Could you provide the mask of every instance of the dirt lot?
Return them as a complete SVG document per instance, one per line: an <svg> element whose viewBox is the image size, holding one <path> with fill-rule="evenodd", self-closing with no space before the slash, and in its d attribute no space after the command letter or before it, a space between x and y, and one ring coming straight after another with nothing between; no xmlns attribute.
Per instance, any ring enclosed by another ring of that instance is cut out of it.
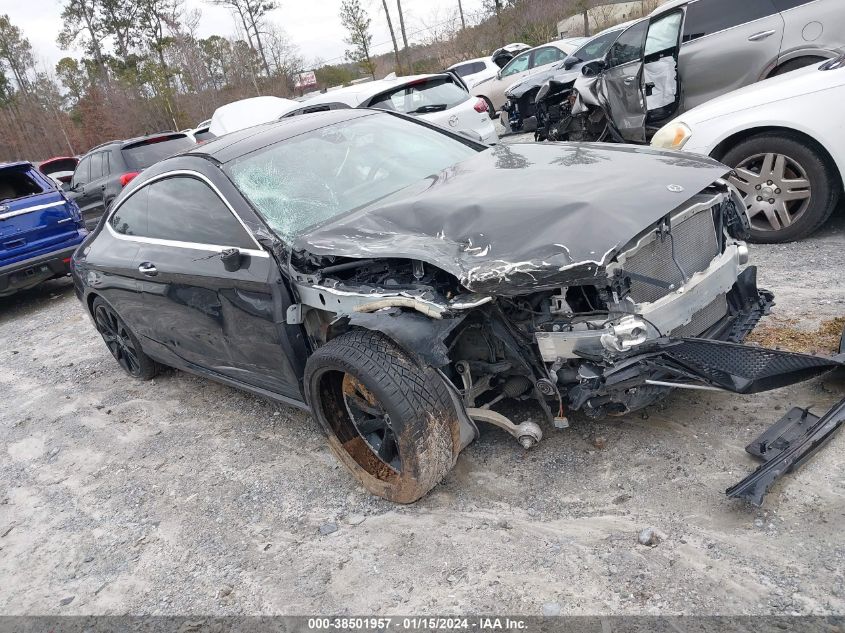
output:
<svg viewBox="0 0 845 633"><path fill-rule="evenodd" d="M841 375L756 397L680 393L644 414L601 424L577 419L568 431L547 430L547 439L527 453L501 431L486 427L442 485L412 507L398 507L369 496L337 465L309 415L173 370L148 383L136 383L120 372L78 304L67 280L0 301L0 449L0 614L32 614L281 614L318 612L400 614L478 612L592 614L828 614L845 612L845 436L840 435L801 471L778 484L761 511L725 499L724 489L754 469L742 446L794 404L826 409L843 395L845 380ZM845 314L845 212L821 234L800 244L753 248L753 260L762 267L762 284L779 294L778 314L811 331L823 320ZM666 533L667 539L654 549L637 544L637 533L650 525Z"/></svg>

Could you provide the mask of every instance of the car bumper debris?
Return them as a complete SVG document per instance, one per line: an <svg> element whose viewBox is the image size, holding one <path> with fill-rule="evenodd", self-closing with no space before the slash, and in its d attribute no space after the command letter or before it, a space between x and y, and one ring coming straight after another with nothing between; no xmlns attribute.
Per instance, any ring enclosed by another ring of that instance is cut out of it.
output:
<svg viewBox="0 0 845 633"><path fill-rule="evenodd" d="M745 500L757 506L761 505L766 494L775 482L784 475L795 470L808 460L833 437L845 422L845 398L820 417L814 415L807 409L793 408L774 425L759 436L746 447L746 451L764 462L752 474L726 490L727 497Z"/></svg>

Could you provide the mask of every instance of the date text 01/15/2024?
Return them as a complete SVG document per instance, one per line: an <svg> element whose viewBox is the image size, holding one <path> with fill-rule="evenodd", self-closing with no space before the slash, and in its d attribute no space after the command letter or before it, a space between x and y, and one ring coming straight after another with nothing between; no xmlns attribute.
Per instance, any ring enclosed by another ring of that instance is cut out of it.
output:
<svg viewBox="0 0 845 633"><path fill-rule="evenodd" d="M527 625L524 619L505 617L493 617L487 616L474 618L456 617L410 617L321 617L309 618L307 624L309 630L362 631L377 631L400 630L412 631L419 630L488 631L512 631L525 630Z"/></svg>

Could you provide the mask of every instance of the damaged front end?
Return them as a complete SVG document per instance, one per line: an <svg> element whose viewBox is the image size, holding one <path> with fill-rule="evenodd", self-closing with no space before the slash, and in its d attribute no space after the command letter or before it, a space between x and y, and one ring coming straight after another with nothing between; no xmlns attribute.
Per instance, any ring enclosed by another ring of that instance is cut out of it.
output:
<svg viewBox="0 0 845 633"><path fill-rule="evenodd" d="M749 394L789 385L841 366L840 360L745 346L742 342L773 305L773 294L757 288L755 267L747 267L747 218L737 193L725 181L717 180L625 241L600 254L581 243L579 251L588 255L575 260L576 247L555 243L555 255L541 260L490 259L491 245L461 241L457 252L442 233L428 243L431 251L414 258L397 256L395 242L405 239L418 246L419 236L392 235L393 241L371 242L352 256L327 254L328 234L353 239L355 230L366 231L361 222L328 229L321 235L310 235L312 248L297 249L290 257L290 274L300 301L289 310L288 323L303 324L314 349L354 327L381 332L441 374L452 391L462 420L461 449L477 436L476 422L491 423L507 431L528 448L542 439L541 426L532 421L517 424L503 414L500 404L507 400L531 402L539 409L541 421L561 429L568 425L567 412L580 411L593 419L627 414L652 404L677 389L704 389ZM622 228L607 226L605 234L622 234ZM489 258L483 265L472 265L475 256Z"/></svg>

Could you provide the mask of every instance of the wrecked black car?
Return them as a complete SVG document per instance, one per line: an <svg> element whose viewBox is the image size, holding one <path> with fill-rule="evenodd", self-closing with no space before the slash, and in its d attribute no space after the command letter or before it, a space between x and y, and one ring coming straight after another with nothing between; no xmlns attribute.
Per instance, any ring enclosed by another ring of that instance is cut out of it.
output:
<svg viewBox="0 0 845 633"><path fill-rule="evenodd" d="M305 115L226 135L148 168L120 194L108 216L73 256L75 291L115 358L132 377L150 379L162 364L189 371L281 401L310 409L339 459L371 492L397 502L414 502L439 482L478 433L478 421L505 428L527 449L541 440L545 427L564 427L572 410L594 418L624 414L649 405L677 389L717 389L749 394L803 380L839 366L838 360L743 346L742 341L772 305L772 294L758 289L743 238L749 227L739 195L722 179L729 169L711 159L630 146L524 144L491 148L419 120L384 111L347 109ZM508 398L536 406L537 420L515 424L496 409Z"/></svg>

